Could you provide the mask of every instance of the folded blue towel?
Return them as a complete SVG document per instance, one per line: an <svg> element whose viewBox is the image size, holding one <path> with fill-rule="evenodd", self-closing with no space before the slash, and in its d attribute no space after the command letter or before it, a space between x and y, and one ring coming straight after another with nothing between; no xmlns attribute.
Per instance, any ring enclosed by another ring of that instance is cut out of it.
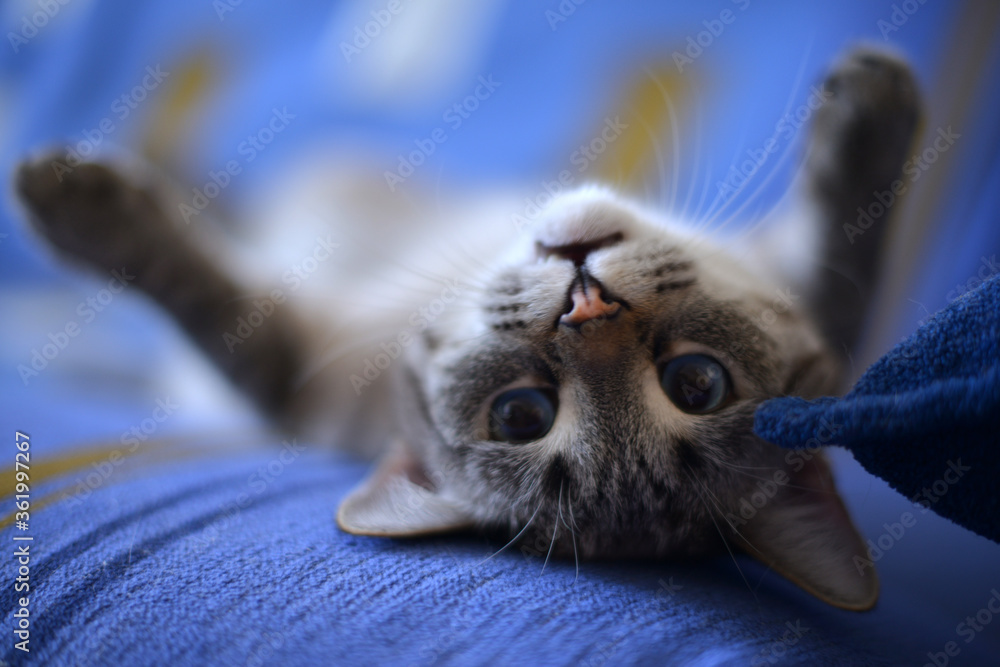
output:
<svg viewBox="0 0 1000 667"><path fill-rule="evenodd" d="M971 292L954 301L868 369L851 392L842 398L823 398L813 401L790 397L774 399L763 404L756 413L755 430L762 438L787 448L802 448L821 441L846 447L868 471L880 477L908 498L996 542L1000 542L1000 276L995 276Z"/></svg>

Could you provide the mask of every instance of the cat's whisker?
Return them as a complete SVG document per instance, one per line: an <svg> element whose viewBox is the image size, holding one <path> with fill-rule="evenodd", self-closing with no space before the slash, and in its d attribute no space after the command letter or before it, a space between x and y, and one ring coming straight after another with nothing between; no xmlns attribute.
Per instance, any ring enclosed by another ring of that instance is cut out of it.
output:
<svg viewBox="0 0 1000 667"><path fill-rule="evenodd" d="M471 253L465 245L458 241L453 241L445 244L446 248L457 248L466 259L471 261L472 270L469 269L469 265L462 266L452 257L442 252L440 258L448 263L463 274L463 281L473 284L479 282L478 286L483 293L489 292L489 281L480 281L472 277L484 272L492 267L491 258L480 258ZM438 217L444 219L451 217L455 214L449 212L448 208L442 204L442 190L441 186L443 171L443 165L438 171L437 177L434 188L434 199ZM513 234L509 242L514 242L517 235Z"/></svg>
<svg viewBox="0 0 1000 667"><path fill-rule="evenodd" d="M747 539L726 516L724 509L721 505L719 499L705 483L702 479L697 479L697 481L705 492L709 495L709 500L716 510L732 531L749 544L753 546Z"/></svg>
<svg viewBox="0 0 1000 667"><path fill-rule="evenodd" d="M734 241L737 247L744 246L749 250L753 245L753 236L765 229L774 219L775 213L787 205L788 201L792 198L791 191L784 193L762 216L751 218L752 222L746 226L743 230L734 237Z"/></svg>
<svg viewBox="0 0 1000 667"><path fill-rule="evenodd" d="M760 481L776 483L773 477L764 477L745 472L745 470L771 470L775 472L776 468L768 466L759 467L749 466L740 466L718 459L713 458L712 461L718 464L731 469L735 472ZM780 485L787 488L822 493L835 494L836 490L820 490L789 483Z"/></svg>
<svg viewBox="0 0 1000 667"><path fill-rule="evenodd" d="M780 171L783 164L790 155L796 154L794 145L790 142L784 148L779 158L765 178L759 183L757 187L746 199L737 210L736 210L713 230L718 233L724 229L745 210L777 175ZM800 168L801 162L805 160L800 158ZM713 222L714 218L707 222Z"/></svg>
<svg viewBox="0 0 1000 667"><path fill-rule="evenodd" d="M489 283L485 276L490 268L488 260L476 257L462 244L458 241L442 242L441 248L436 254L436 258L446 263L455 270L453 274L461 275L461 282L463 286L483 292L489 291ZM461 261L451 253L445 250L457 249L462 257Z"/></svg>
<svg viewBox="0 0 1000 667"><path fill-rule="evenodd" d="M707 199L709 190L711 186L711 176L714 165L710 155L703 177L704 182L698 204L691 218L700 221L703 207Z"/></svg>
<svg viewBox="0 0 1000 667"><path fill-rule="evenodd" d="M694 223L693 228L696 234L702 233L707 226L709 218L715 214L720 202L723 211L728 202L723 200L723 194L719 192L712 201L703 217L698 218ZM729 165L735 165L747 142L746 128L736 149L729 161Z"/></svg>
<svg viewBox="0 0 1000 667"><path fill-rule="evenodd" d="M368 242L361 234L352 233L350 225L342 225L338 230L338 236L344 239L359 252L363 252L367 258L373 259L372 263L385 267L394 266L407 272L436 283L446 283L450 276L443 274L438 274L426 268L417 268L408 264L395 253L386 252L380 244ZM314 217L321 218L325 217L321 212L316 212ZM409 285L399 285L408 290L413 290Z"/></svg>
<svg viewBox="0 0 1000 667"><path fill-rule="evenodd" d="M532 524L537 515L539 510L542 507L540 502L532 515L521 530L509 541L505 545L488 557L476 563L476 566L481 565L492 559L504 551L519 540Z"/></svg>
<svg viewBox="0 0 1000 667"><path fill-rule="evenodd" d="M652 130L642 117L639 117L638 122L649 138L649 142L653 147L653 153L657 162L658 170L661 174L665 174L666 172L661 151L659 145L656 141ZM641 198L642 201L651 201L652 199L649 195L649 184L644 178L642 184L644 192Z"/></svg>
<svg viewBox="0 0 1000 667"><path fill-rule="evenodd" d="M417 276L436 284L447 284L452 277L446 273L439 273L431 270L425 267L421 268L416 267L404 261L398 256L387 256L383 255L381 258L385 266L394 266L403 271ZM411 289L407 284L405 289Z"/></svg>
<svg viewBox="0 0 1000 667"><path fill-rule="evenodd" d="M775 470L774 466L745 466L736 464L714 456L710 456L710 460L714 463L725 466L742 470Z"/></svg>
<svg viewBox="0 0 1000 667"><path fill-rule="evenodd" d="M427 282L426 286L415 286L411 283L405 283L392 279L386 270L380 276L380 282L398 289L393 291L409 294L422 292L429 295L438 294L443 287L448 287L449 283L454 282L454 276L446 273L433 272L425 268L420 268L407 264L397 257L381 258L385 267L393 266L405 273L411 274L420 278ZM474 279L467 275L463 275L461 279L457 281L464 289L471 289L486 290L486 285L474 285Z"/></svg>
<svg viewBox="0 0 1000 667"><path fill-rule="evenodd" d="M563 487L563 483L561 480L560 485L560 489L557 503L558 511L557 519L554 523L552 536L549 547L541 572L543 574L546 567L556 542L559 523L559 519L561 518L561 506Z"/></svg>
<svg viewBox="0 0 1000 667"><path fill-rule="evenodd" d="M656 85L667 108L671 135L671 145L673 149L673 167L671 177L671 186L668 204L670 214L673 215L679 187L679 178L681 170L680 149L680 137L679 126L675 107L670 96L657 76L647 68L645 72ZM663 174L663 163L660 153L659 146L660 142L655 141L655 137L649 132L647 126L647 131L650 135L651 142L654 146L659 170ZM643 121L644 128L647 125Z"/></svg>
<svg viewBox="0 0 1000 667"><path fill-rule="evenodd" d="M366 348L370 348L379 343L396 336L398 332L390 333L383 331L377 331L365 336L357 335L347 335L341 332L329 336L326 342L319 346L318 351L311 359L303 363L303 368L295 379L295 386L300 389L321 374L330 366Z"/></svg>
<svg viewBox="0 0 1000 667"><path fill-rule="evenodd" d="M689 472L689 476L700 484L701 488L710 495L710 499L722 518L733 532L738 536L757 553L763 556L764 555L746 536L742 534L734 524L730 522L719 502L718 498L704 482L693 473ZM702 501L704 505L704 499L702 496Z"/></svg>
<svg viewBox="0 0 1000 667"><path fill-rule="evenodd" d="M680 219L686 219L689 211L689 207L695 191L698 171L700 167L702 156L702 124L700 100L696 98L697 107L694 116L696 120L695 137L696 142L694 164L689 173L696 175L695 178L691 180L688 186L682 210L680 214Z"/></svg>
<svg viewBox="0 0 1000 667"><path fill-rule="evenodd" d="M353 352L357 350L360 346L356 344L344 345L340 348L334 348L334 353L326 352L318 355L318 360L304 363L302 369L294 379L294 385L297 389L301 389L319 376L330 366L347 357Z"/></svg>
<svg viewBox="0 0 1000 667"><path fill-rule="evenodd" d="M247 301L253 299L266 299L270 297L270 290L264 289L263 291L257 292L245 292L223 302L226 304L230 304L243 301Z"/></svg>
<svg viewBox="0 0 1000 667"><path fill-rule="evenodd" d="M575 535L576 526L572 506L572 494L571 492L567 499L568 511L570 515L569 528L571 535L574 553L575 569L574 583L578 578L579 574L579 560Z"/></svg>
<svg viewBox="0 0 1000 667"><path fill-rule="evenodd" d="M705 499L700 490L696 486L696 491L710 518L729 554L741 577L744 581L748 589L754 597L755 601L759 604L759 600L755 590L750 584L745 574L740 566L730 545L729 541L723 533L715 517L715 513L711 509ZM694 473L687 471L692 479L701 482Z"/></svg>
<svg viewBox="0 0 1000 667"><path fill-rule="evenodd" d="M444 279L430 281L422 285L415 285L411 282L403 282L400 280L392 279L387 276L381 276L378 286L393 288L392 291L398 294L407 295L399 302L408 301L413 302L417 296L424 295L429 300L441 294L442 290L449 288L449 281ZM462 289L471 289L472 286L457 280ZM373 294L373 298L383 298L377 294ZM414 302L414 306L419 305Z"/></svg>
<svg viewBox="0 0 1000 667"><path fill-rule="evenodd" d="M749 202L753 200L777 172L794 142L788 141L783 149L782 155L777 164L773 166L768 176L746 200L740 207L727 221L743 210ZM803 58L793 83L782 114L780 118L785 118L789 113L800 91L807 58ZM742 187L733 196L726 200L720 209L702 224L698 224L698 230L703 231L722 214L737 197ZM743 150L744 138L739 149L733 159L731 164L735 164L736 160ZM721 192L716 201L721 198ZM708 213L713 213L711 208Z"/></svg>
<svg viewBox="0 0 1000 667"><path fill-rule="evenodd" d="M488 273L493 270L489 258L480 258L475 255L463 244L456 240L448 244L447 247L456 249L462 257L463 262L471 262L471 264L466 263L465 266L459 266L456 259L451 257L445 257L452 265L466 272L475 274ZM485 290L487 283L483 281L482 286Z"/></svg>

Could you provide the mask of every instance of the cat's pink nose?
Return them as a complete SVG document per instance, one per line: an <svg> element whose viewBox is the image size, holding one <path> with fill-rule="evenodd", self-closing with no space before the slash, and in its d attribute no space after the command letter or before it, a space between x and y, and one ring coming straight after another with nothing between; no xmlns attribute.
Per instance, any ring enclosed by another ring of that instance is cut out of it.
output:
<svg viewBox="0 0 1000 667"><path fill-rule="evenodd" d="M621 307L618 302L606 302L603 298L602 292L599 286L595 284L590 284L585 287L581 284L576 284L570 295L572 305L571 310L561 316L560 323L572 326L578 326L592 320L610 317L618 313Z"/></svg>

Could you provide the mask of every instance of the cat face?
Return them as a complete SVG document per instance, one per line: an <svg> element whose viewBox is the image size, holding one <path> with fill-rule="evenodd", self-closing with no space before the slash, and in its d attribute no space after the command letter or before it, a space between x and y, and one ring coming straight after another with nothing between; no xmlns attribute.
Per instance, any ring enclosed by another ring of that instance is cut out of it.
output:
<svg viewBox="0 0 1000 667"><path fill-rule="evenodd" d="M414 535L473 525L546 535L554 553L584 557L694 556L723 549L723 541L738 544L833 603L855 608L874 602L874 576L860 582L849 557L863 549L832 486L822 458L797 459L752 435L753 413L759 402L779 394L828 392L836 383L836 366L801 313L792 290L781 290L748 273L734 257L701 239L664 228L605 191L588 189L555 200L525 237L425 337L399 381L402 440L369 482L344 502L337 519L345 530L361 534ZM761 480L773 482L773 493L749 521L740 515L742 504L758 493Z"/></svg>

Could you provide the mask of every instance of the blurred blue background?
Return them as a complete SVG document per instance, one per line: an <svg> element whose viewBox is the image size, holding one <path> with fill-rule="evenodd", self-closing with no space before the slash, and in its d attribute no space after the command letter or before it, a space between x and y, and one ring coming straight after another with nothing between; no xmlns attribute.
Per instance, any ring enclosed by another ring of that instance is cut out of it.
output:
<svg viewBox="0 0 1000 667"><path fill-rule="evenodd" d="M220 212L267 186L318 149L359 157L359 167L383 173L437 127L448 127L446 139L404 188L482 189L513 186L533 191L571 166L572 154L614 115L629 112L643 129L583 177L609 180L644 200L720 224L735 213L739 225L751 224L780 203L801 160L803 132L795 132L735 196L719 196L719 184L805 102L832 62L859 42L886 46L902 52L917 71L928 106L920 152L943 127L961 136L918 180L897 215L906 219L908 232L893 237L886 277L860 365L872 360L934 312L993 272L1000 249L1000 18L996 2L765 2L753 0L678 3L547 0L540 2L442 0L400 3L395 14L386 0L343 2L304 0L291 4L198 0L141 3L130 0L7 0L0 9L4 41L0 49L0 251L0 428L31 430L41 456L88 441L117 436L150 414L157 399L173 394L185 408L158 427L157 436L255 424L249 410L209 371L166 319L133 293L115 300L38 376L26 382L18 371L100 284L59 265L26 234L9 186L11 170L27 154L51 147L130 151L152 159L189 187L203 184L229 160L247 158L240 148L279 108L295 118L211 204ZM914 586L943 555L942 534L969 554L956 579L887 602L888 624L924 628L928 650L952 637L955 622L984 602L990 586L1000 583L994 546L931 516L913 538L886 558L888 584ZM874 481L857 468L842 482L853 506L872 510L858 519L870 536L907 506L900 498L878 511L865 503ZM480 76L500 84L458 127L450 127L444 113L479 86ZM1000 646L993 631L978 650ZM368 42L357 35L381 19ZM168 73L154 85L149 71Z"/></svg>

